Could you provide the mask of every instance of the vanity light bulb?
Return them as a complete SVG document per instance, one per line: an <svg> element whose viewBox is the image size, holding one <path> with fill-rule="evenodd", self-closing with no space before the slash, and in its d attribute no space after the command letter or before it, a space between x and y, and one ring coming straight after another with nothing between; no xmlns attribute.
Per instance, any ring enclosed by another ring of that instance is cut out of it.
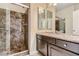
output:
<svg viewBox="0 0 79 59"><path fill-rule="evenodd" d="M49 6L52 6L52 3L50 3Z"/></svg>
<svg viewBox="0 0 79 59"><path fill-rule="evenodd" d="M54 3L53 5L56 6L58 4Z"/></svg>

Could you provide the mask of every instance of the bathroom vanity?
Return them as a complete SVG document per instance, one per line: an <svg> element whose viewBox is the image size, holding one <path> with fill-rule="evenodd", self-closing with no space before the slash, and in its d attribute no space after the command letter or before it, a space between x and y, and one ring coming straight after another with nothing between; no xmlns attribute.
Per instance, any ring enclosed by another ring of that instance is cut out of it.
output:
<svg viewBox="0 0 79 59"><path fill-rule="evenodd" d="M79 55L79 36L68 35L64 34L52 33L38 33L36 34L37 44L37 49L42 55L47 56L75 56Z"/></svg>

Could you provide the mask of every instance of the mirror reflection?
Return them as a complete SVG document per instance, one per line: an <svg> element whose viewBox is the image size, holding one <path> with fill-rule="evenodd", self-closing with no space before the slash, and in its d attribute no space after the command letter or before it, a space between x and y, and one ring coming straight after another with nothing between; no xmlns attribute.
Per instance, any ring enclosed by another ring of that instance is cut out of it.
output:
<svg viewBox="0 0 79 59"><path fill-rule="evenodd" d="M46 29L51 30L52 30L52 12L46 9L40 8L38 10L38 29L44 30L48 30Z"/></svg>
<svg viewBox="0 0 79 59"><path fill-rule="evenodd" d="M55 24L55 28L56 32L65 33L65 34L74 35L79 35L79 3L58 3L56 6L56 13Z"/></svg>
<svg viewBox="0 0 79 59"><path fill-rule="evenodd" d="M56 25L55 30L60 32L65 33L65 17L64 19L57 17L56 16L55 25Z"/></svg>

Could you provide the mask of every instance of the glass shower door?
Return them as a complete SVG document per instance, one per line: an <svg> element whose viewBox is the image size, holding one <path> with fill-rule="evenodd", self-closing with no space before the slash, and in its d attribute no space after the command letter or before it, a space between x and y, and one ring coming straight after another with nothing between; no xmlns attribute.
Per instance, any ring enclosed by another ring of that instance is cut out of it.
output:
<svg viewBox="0 0 79 59"><path fill-rule="evenodd" d="M26 13L19 12L10 10L11 9L8 9L4 8L6 9L0 8L0 56L3 55L9 55L15 53L21 52L27 50L28 50L28 40L27 42L28 37L27 33L28 31L28 27L26 22L28 22L27 19L26 14L25 16Z"/></svg>
<svg viewBox="0 0 79 59"><path fill-rule="evenodd" d="M0 56L3 55L9 55L15 53L21 52L27 50L28 50L28 42L27 44L28 40L27 42L28 35L25 33L29 32L27 30L28 28L26 23L27 21L25 20L28 20L24 18L27 16L23 13L21 13L9 10L0 8Z"/></svg>

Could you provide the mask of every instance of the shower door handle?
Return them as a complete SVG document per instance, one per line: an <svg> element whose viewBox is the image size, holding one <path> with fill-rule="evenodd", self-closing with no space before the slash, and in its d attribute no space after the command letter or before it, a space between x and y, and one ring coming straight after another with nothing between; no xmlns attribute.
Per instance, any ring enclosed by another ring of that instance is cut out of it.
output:
<svg viewBox="0 0 79 59"><path fill-rule="evenodd" d="M29 24L24 24L22 25L27 26Z"/></svg>

